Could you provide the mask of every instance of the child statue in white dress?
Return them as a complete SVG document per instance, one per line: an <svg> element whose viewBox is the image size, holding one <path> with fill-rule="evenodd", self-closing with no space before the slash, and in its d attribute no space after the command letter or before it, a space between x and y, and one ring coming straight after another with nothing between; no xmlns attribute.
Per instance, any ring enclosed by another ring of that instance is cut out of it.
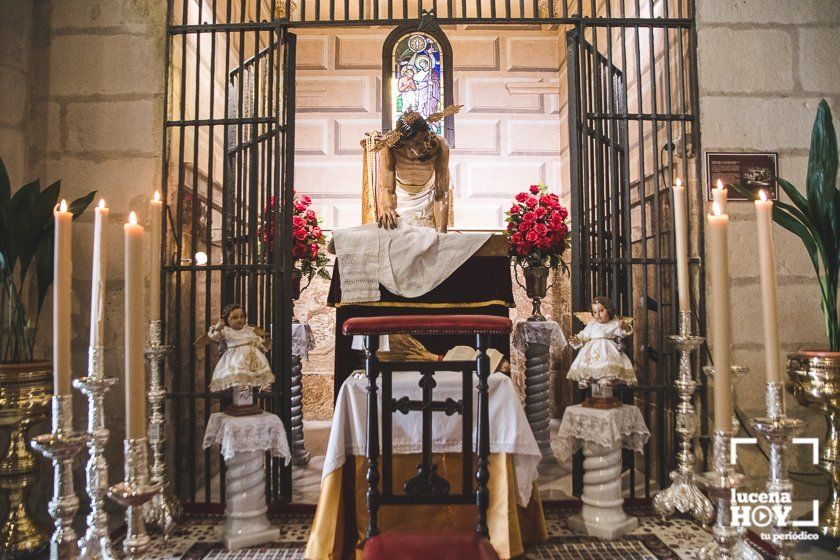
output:
<svg viewBox="0 0 840 560"><path fill-rule="evenodd" d="M600 406L594 403L600 402L602 407L612 407L618 402L612 398L612 385L619 382L633 387L637 382L635 371L630 360L623 352L620 345L621 338L632 334L632 326L624 319L616 316L615 308L609 297L597 296L591 302L592 318L581 332L571 338L569 342L572 347L580 350L568 373L568 379L576 381L581 388L592 387L593 399L588 401L590 406Z"/></svg>
<svg viewBox="0 0 840 560"><path fill-rule="evenodd" d="M243 307L238 304L231 304L224 307L220 320L210 328L207 335L209 339L224 345L224 350L215 368L209 389L212 393L234 388L234 404L238 406L250 404L252 406L251 388L256 386L266 391L275 380L265 353L268 349L269 341L255 327L247 325Z"/></svg>

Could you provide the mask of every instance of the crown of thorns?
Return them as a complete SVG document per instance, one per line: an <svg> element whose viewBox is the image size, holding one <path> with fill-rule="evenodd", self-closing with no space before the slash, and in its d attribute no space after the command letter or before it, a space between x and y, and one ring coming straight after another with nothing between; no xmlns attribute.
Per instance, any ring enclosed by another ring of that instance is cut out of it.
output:
<svg viewBox="0 0 840 560"><path fill-rule="evenodd" d="M458 113L463 105L451 105L438 112L434 113L424 119L420 113L410 110L402 114L397 123L395 129L386 134L376 142L372 149L374 151L379 151L386 147L393 147L397 145L402 141L410 139L419 132L425 130L429 130L429 124L440 121L446 117Z"/></svg>

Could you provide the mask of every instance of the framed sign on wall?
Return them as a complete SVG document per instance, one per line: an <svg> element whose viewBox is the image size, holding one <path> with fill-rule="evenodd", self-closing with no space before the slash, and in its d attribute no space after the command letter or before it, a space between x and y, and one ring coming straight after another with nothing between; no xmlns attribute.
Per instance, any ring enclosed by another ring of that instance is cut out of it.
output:
<svg viewBox="0 0 840 560"><path fill-rule="evenodd" d="M758 199L758 190L764 190L769 200L776 200L778 196L776 179L778 170L777 166L778 154L770 152L706 152L706 201L712 201L712 190L719 178L724 185L737 184L743 185L755 193L753 197L747 198L737 191L730 189L727 196L730 201L742 201Z"/></svg>

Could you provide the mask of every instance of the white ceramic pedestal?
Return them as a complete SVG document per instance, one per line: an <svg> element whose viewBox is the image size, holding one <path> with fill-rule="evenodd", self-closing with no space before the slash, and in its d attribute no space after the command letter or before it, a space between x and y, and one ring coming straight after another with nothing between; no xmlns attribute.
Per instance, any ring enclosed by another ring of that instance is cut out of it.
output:
<svg viewBox="0 0 840 560"><path fill-rule="evenodd" d="M622 445L620 440L610 447L587 441L583 443L584 463L583 490L582 499L583 505L581 514L568 519L568 525L572 530L603 539L617 539L638 527L638 520L626 514L623 509L623 501L621 483L621 463Z"/></svg>
<svg viewBox="0 0 840 560"><path fill-rule="evenodd" d="M234 551L247 547L278 540L280 536L280 528L272 528L266 516L267 509L265 497L264 451L251 451L249 452L238 452L226 462L227 469L226 478L226 518L224 540L227 549Z"/></svg>

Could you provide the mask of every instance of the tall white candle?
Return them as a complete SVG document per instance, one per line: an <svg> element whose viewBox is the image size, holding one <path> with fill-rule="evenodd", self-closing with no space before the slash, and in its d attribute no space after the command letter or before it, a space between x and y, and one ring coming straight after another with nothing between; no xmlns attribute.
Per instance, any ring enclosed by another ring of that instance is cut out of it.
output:
<svg viewBox="0 0 840 560"><path fill-rule="evenodd" d="M54 395L69 395L71 391L72 366L71 361L71 331L72 247L72 222L73 214L69 212L66 200L62 200L54 212L55 225L54 230L54 266L53 289L53 351Z"/></svg>
<svg viewBox="0 0 840 560"><path fill-rule="evenodd" d="M104 333L106 269L105 261L106 249L106 238L104 230L108 222L109 208L105 206L105 200L100 200L98 206L94 209L95 217L93 250L92 273L91 304L90 339L89 346L94 347L103 345Z"/></svg>
<svg viewBox="0 0 840 560"><path fill-rule="evenodd" d="M767 382L782 382L782 371L780 365L780 349L777 316L777 282L772 232L772 218L773 202L767 199L765 192L760 190L760 200L755 200L760 270L761 297Z"/></svg>
<svg viewBox="0 0 840 560"><path fill-rule="evenodd" d="M731 431L733 410L731 374L731 327L730 288L728 244L728 215L723 213L717 203L713 203L713 212L707 216L708 222L708 249L711 286L712 320L712 354L715 371L714 388L714 421L715 429L727 432Z"/></svg>
<svg viewBox="0 0 840 560"><path fill-rule="evenodd" d="M144 356L144 277L143 239L144 228L138 224L135 212L130 212L129 222L124 225L125 259L125 388L126 410L126 438L133 439L145 437L146 429L146 398Z"/></svg>
<svg viewBox="0 0 840 560"><path fill-rule="evenodd" d="M716 187L712 191L712 203L718 205L722 214L727 214L728 190L724 186L722 180L718 179L716 182Z"/></svg>
<svg viewBox="0 0 840 560"><path fill-rule="evenodd" d="M690 312L689 272L688 259L686 198L685 189L682 185L682 180L677 177L676 184L673 188L674 204L674 220L676 247L677 273L679 304L679 311L684 312Z"/></svg>
<svg viewBox="0 0 840 560"><path fill-rule="evenodd" d="M151 244L150 253L150 266L149 270L150 278L149 284L150 316L150 320L160 320L161 296L161 256L162 222L162 211L163 205L161 200L159 191L155 191L154 197L150 202L150 210L151 226L150 239Z"/></svg>

